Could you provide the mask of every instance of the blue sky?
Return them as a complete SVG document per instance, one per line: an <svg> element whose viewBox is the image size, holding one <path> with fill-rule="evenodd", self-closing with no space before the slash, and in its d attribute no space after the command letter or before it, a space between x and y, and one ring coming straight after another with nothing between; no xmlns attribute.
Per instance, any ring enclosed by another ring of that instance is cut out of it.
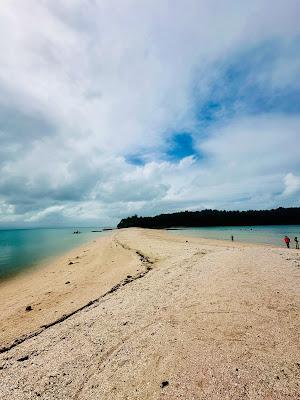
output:
<svg viewBox="0 0 300 400"><path fill-rule="evenodd" d="M0 73L0 226L105 225L117 223L120 218L133 214L148 215L185 209L193 210L206 208L239 209L299 206L300 176L300 30L298 21L300 6L298 0L255 0L247 4L233 0L226 2L196 0L165 2L154 0L150 2L105 0L43 1L29 0L23 3L13 0L0 5L0 49L2 56Z"/></svg>

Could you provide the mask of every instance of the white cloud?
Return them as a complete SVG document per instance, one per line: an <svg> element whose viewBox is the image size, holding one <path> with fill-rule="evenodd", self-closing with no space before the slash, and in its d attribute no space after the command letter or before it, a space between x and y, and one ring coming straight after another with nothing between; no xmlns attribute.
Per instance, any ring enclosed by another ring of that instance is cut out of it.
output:
<svg viewBox="0 0 300 400"><path fill-rule="evenodd" d="M300 33L298 20L299 4L296 0L277 1L257 0L248 3L209 1L140 2L136 0L116 1L60 1L12 0L0 4L0 141L0 188L1 198L0 221L37 222L56 217L55 221L114 221L131 212L152 213L188 207L257 207L277 204L276 193L282 192L282 180L288 171L299 172L297 152L299 148L299 119L276 114L265 115L258 117L234 115L231 120L222 120L204 131L196 111L211 98L212 84L222 77L232 56L247 48L251 49L269 41L277 41L282 52L268 73L257 78L274 90L290 87L296 82L299 54L294 55L290 45ZM192 131L198 149L205 155L201 163L190 157L174 163L162 160L161 152L166 149L167 136L176 131ZM145 166L135 166L125 161L128 154L142 153L147 161Z"/></svg>
<svg viewBox="0 0 300 400"><path fill-rule="evenodd" d="M298 193L300 190L300 177L298 176L296 176L292 173L288 173L284 178L285 190L284 188L283 195L285 196L289 196Z"/></svg>
<svg viewBox="0 0 300 400"><path fill-rule="evenodd" d="M49 207L41 211L34 214L27 218L25 218L25 222L34 222L38 221L43 220L48 217L59 212L59 213L65 208L62 206L51 206L53 207Z"/></svg>

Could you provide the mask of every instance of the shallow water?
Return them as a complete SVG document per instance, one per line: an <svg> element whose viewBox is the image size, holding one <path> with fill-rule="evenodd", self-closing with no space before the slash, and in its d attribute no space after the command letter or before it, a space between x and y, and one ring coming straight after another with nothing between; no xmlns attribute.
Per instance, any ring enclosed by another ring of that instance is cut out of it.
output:
<svg viewBox="0 0 300 400"><path fill-rule="evenodd" d="M185 228L178 230L171 230L167 232L178 235L189 235L202 238L213 239L231 240L231 235L233 235L235 241L268 244L286 247L285 243L283 241L283 237L286 235L290 237L291 241L291 248L295 247L294 237L297 236L300 240L300 225L281 225L271 226L245 226L209 227L189 228Z"/></svg>
<svg viewBox="0 0 300 400"><path fill-rule="evenodd" d="M39 228L37 229L18 229L0 230L0 279L6 277L13 275L29 267L34 266L50 258L61 254L77 246L92 240L97 237L109 234L109 232L102 232L92 233L93 228L80 228L81 234L73 234L73 229L69 228Z"/></svg>

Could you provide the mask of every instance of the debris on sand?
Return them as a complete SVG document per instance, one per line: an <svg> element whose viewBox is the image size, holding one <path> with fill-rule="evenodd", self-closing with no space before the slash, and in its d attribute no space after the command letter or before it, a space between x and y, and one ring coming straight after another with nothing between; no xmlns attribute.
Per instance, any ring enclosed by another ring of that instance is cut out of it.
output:
<svg viewBox="0 0 300 400"><path fill-rule="evenodd" d="M27 355L22 357L21 357L18 359L16 360L20 362L25 361L29 359L29 356Z"/></svg>
<svg viewBox="0 0 300 400"><path fill-rule="evenodd" d="M162 388L163 388L169 385L169 382L167 381L163 381L160 386Z"/></svg>

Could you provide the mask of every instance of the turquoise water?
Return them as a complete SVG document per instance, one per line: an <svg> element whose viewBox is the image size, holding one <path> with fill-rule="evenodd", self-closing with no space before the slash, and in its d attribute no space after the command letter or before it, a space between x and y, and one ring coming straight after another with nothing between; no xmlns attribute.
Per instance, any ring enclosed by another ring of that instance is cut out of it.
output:
<svg viewBox="0 0 300 400"><path fill-rule="evenodd" d="M110 232L91 233L92 228L80 228L81 234L73 234L73 229L67 228L52 229L50 228L40 228L38 229L18 229L0 230L0 279L6 277L13 275L29 267L34 266L49 258L63 253L77 246L101 236L106 235Z"/></svg>
<svg viewBox="0 0 300 400"><path fill-rule="evenodd" d="M177 230L173 230L167 231L173 234L186 235L210 239L214 239L231 240L231 235L233 235L235 241L268 244L285 247L286 246L283 241L283 237L286 235L290 237L291 241L291 248L295 247L294 237L297 236L300 241L300 225L277 225L275 226L253 226L239 227L235 226L219 227L210 227L188 228Z"/></svg>

